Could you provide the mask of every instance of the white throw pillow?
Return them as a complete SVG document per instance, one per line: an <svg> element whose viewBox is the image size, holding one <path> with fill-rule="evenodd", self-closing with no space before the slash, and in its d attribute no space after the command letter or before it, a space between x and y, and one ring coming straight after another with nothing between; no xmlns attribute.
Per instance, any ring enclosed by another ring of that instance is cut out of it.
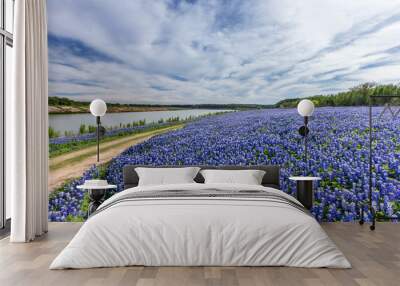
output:
<svg viewBox="0 0 400 286"><path fill-rule="evenodd" d="M208 169L200 171L205 180L205 184L218 183L244 184L251 185L261 185L263 178L265 174L265 171L259 170L223 170Z"/></svg>
<svg viewBox="0 0 400 286"><path fill-rule="evenodd" d="M138 175L139 179L138 186L161 185L172 184L176 184L195 183L194 179L201 168L195 167L169 168L156 168L138 167L134 169Z"/></svg>

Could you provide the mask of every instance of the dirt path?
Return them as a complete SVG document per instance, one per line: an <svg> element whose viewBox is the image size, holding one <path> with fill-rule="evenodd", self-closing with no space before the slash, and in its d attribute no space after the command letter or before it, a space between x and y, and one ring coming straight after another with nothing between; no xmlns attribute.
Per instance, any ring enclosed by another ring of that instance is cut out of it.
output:
<svg viewBox="0 0 400 286"><path fill-rule="evenodd" d="M93 146L65 154L49 159L49 182L48 184L50 192L57 188L65 181L69 179L81 176L85 170L97 162L97 147ZM181 128L184 126L182 125L173 126L165 128L133 135L100 144L100 163L106 163L129 147L143 142L156 135Z"/></svg>

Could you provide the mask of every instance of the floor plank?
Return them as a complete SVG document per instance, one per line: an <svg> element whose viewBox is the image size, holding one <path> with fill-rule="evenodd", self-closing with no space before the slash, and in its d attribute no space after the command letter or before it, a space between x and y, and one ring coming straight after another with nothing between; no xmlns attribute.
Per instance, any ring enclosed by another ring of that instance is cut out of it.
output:
<svg viewBox="0 0 400 286"><path fill-rule="evenodd" d="M7 238L0 240L0 285L5 286L30 285L54 285L63 286L82 285L86 286L95 285L178 286L182 285L207 286L225 285L232 286L302 285L306 286L323 285L386 286L399 285L398 278L400 271L400 224L392 223L378 223L376 231L372 232L368 229L368 225L360 226L354 223L331 223L322 225L331 238L345 254L352 264L353 269L314 269L278 267L129 267L76 270L62 270L52 271L48 270L50 263L80 228L81 223L50 223L49 233L29 244L10 244Z"/></svg>

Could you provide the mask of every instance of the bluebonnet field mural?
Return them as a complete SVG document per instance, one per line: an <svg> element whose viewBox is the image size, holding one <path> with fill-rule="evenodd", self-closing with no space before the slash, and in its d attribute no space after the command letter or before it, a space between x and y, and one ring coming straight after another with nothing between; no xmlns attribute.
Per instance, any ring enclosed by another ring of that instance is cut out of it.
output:
<svg viewBox="0 0 400 286"><path fill-rule="evenodd" d="M282 188L285 192L293 193L296 188L287 181L288 175L301 173L304 168L302 139L296 130L302 121L294 109L272 109L270 110L244 111L212 116L187 124L183 129L155 137L144 143L131 147L110 162L103 172L108 181L118 185L118 191L123 190L122 167L127 164L167 165L171 164L184 165L202 164L219 165L240 165L279 164L284 167L281 176ZM310 144L310 173L323 178L315 195L316 202L312 212L320 220L333 221L337 220L350 221L357 218L359 203L367 199L368 191L368 110L364 107L355 107L333 108L319 108L310 124L311 133ZM400 164L399 143L400 119L394 120L389 117L377 124L376 134L380 139L376 146L376 154L374 158L375 173L372 185L377 188L373 195L378 214L400 217ZM51 197L49 219L56 221L60 221L86 215L82 208L84 193L74 187L85 180L97 175L98 169L92 168L81 178L67 185L64 190ZM375 118L383 108L377 108L375 112Z"/></svg>
<svg viewBox="0 0 400 286"><path fill-rule="evenodd" d="M302 137L297 133L302 121L295 108L299 98L311 97L317 107L309 126L311 130L309 142L310 174L323 178L316 191L312 213L319 221L352 221L358 218L359 209L367 199L369 186L368 173L368 95L399 95L400 53L398 42L400 35L400 1L394 1L278 1L273 0L231 1L204 0L192 1L176 0L144 1L97 1L49 0L48 4L49 26L49 91L52 98L69 98L68 108L55 106L55 110L81 110L88 101L99 97L112 104L136 104L138 108L165 108L171 110L182 104L192 104L195 109L204 104L215 104L228 112L187 119L179 118L108 128L104 141L180 125L176 129L160 133L141 143L132 145L101 166L93 166L76 178L65 182L49 194L49 221L83 221L87 217L88 198L85 192L75 187L87 179L101 177L118 186L117 192L123 190L122 167L127 164L168 165L243 165L278 164L282 166L281 181L282 191L294 194L295 186L287 177L304 171ZM379 216L400 217L400 119L387 114L378 122L383 106L375 106L374 111L374 149L373 204ZM96 140L93 130L76 134L58 134L54 129L49 148L51 158L92 146ZM365 220L371 216L366 207Z"/></svg>

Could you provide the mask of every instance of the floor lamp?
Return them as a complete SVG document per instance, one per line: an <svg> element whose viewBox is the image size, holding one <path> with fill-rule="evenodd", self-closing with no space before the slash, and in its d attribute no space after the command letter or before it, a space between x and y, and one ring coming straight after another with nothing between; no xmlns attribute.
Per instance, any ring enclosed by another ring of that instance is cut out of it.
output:
<svg viewBox="0 0 400 286"><path fill-rule="evenodd" d="M90 107L90 111L92 115L96 117L97 131L96 130L97 140L97 162L101 161L100 160L100 157L99 152L100 154L99 146L100 136L103 131L101 128L101 124L100 117L104 116L107 110L107 107L105 102L101 99L96 99L91 102Z"/></svg>
<svg viewBox="0 0 400 286"><path fill-rule="evenodd" d="M297 110L300 115L304 117L304 125L299 128L299 134L304 137L304 161L306 165L305 174L303 175L307 175L309 167L308 161L307 138L309 133L308 122L309 118L313 113L315 108L313 103L311 100L305 99L300 101L297 107Z"/></svg>

